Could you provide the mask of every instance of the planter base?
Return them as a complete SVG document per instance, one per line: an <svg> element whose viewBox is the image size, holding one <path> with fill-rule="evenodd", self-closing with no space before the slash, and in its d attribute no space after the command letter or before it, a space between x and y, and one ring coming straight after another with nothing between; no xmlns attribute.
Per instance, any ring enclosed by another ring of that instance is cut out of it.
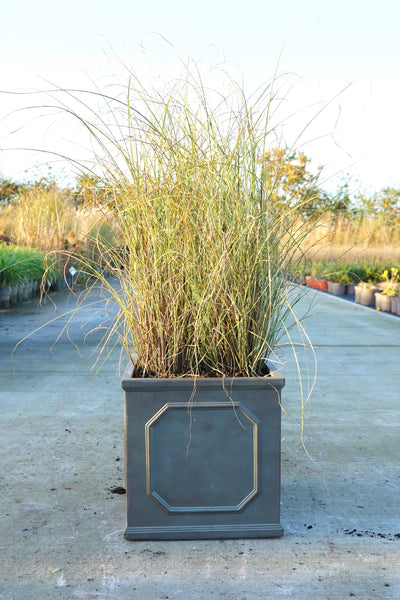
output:
<svg viewBox="0 0 400 600"><path fill-rule="evenodd" d="M213 526L191 526L137 527L127 527L125 534L126 540L169 540L184 539L188 540L193 539L223 539L280 537L284 535L284 530L280 524L255 524L251 526L247 525Z"/></svg>

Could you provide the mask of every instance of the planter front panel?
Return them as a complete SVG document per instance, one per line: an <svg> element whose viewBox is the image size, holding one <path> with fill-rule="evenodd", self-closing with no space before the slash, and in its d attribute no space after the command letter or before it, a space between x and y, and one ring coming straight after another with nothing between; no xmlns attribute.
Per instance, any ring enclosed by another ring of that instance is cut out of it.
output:
<svg viewBox="0 0 400 600"><path fill-rule="evenodd" d="M258 491L257 461L258 457L258 420L250 415L243 407L226 403L203 403L188 410L187 403L167 403L145 426L146 442L146 492L169 513L178 513L231 512L240 511Z"/></svg>
<svg viewBox="0 0 400 600"><path fill-rule="evenodd" d="M225 380L225 390L220 380L197 379L195 393L192 380L185 379L167 380L142 380L123 378L122 385L125 390L125 460L128 509L126 539L174 539L278 536L283 534L280 518L280 390L284 384L282 377Z"/></svg>

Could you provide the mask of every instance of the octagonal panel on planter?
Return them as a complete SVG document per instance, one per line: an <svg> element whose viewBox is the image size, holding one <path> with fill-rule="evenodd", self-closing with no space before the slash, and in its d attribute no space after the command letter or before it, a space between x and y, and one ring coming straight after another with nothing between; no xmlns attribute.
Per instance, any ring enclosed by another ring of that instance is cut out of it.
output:
<svg viewBox="0 0 400 600"><path fill-rule="evenodd" d="M243 404L228 402L224 403L204 402L192 405L189 410L187 403L167 403L145 424L146 464L146 490L148 495L168 513L240 512L257 494L259 483L258 465L259 441L259 421Z"/></svg>

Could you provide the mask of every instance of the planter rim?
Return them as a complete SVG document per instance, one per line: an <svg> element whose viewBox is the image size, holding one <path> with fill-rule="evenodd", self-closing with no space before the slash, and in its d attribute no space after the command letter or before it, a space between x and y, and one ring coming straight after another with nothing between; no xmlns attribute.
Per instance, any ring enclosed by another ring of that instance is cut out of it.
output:
<svg viewBox="0 0 400 600"><path fill-rule="evenodd" d="M121 382L121 387L125 390L130 390L139 389L149 391L160 389L181 389L183 388L192 389L195 381L197 386L209 389L220 389L222 386L229 390L233 387L236 389L245 388L255 388L259 389L263 387L283 388L285 384L285 380L279 371L271 371L270 375L265 377L185 377L163 378L132 378L133 366L129 363L123 375Z"/></svg>

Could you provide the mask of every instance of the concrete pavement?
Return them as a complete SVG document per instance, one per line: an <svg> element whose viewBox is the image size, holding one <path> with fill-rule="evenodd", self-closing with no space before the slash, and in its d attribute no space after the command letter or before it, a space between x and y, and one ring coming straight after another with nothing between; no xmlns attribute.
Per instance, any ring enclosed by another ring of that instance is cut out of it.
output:
<svg viewBox="0 0 400 600"><path fill-rule="evenodd" d="M107 313L102 304L76 319L69 331L51 348L67 318L56 319L20 344L10 362L11 350L26 334L73 307L73 299L63 292L52 295L58 310L49 302L39 307L33 302L0 313L1 433L0 464L0 600L95 598L102 600L178 600L335 599L355 598L365 600L400 599L400 319L311 290L302 301L302 311L311 313L303 323L314 345L318 363L317 383L304 412L307 421L304 438L309 457L300 443L301 402L295 362L287 349L282 349L283 373L287 380L283 393L284 409L292 416L284 416L282 427L282 522L286 534L280 539L166 542L126 542L123 536L125 521L125 496L112 491L123 486L123 397L118 374L119 351L117 347L99 373L91 371L90 355L101 338L101 329L89 334L91 328L106 323ZM298 348L302 368L313 376L313 358Z"/></svg>

